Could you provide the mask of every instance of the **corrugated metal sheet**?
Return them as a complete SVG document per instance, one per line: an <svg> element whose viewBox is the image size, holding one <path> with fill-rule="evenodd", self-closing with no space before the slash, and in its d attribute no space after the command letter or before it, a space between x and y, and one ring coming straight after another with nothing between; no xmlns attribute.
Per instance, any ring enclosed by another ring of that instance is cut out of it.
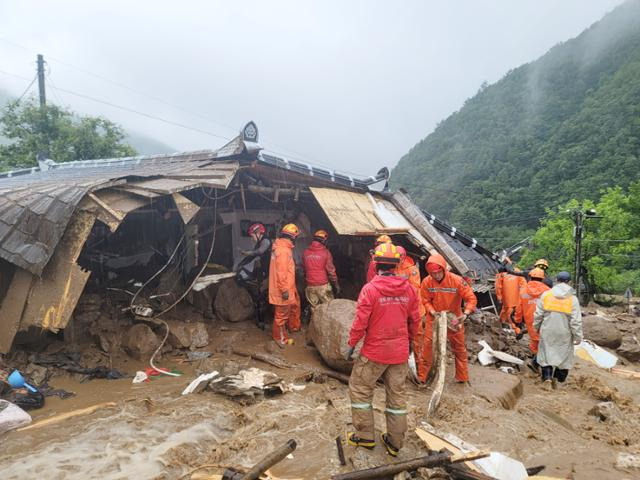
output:
<svg viewBox="0 0 640 480"><path fill-rule="evenodd" d="M311 187L310 190L328 217L337 232L342 235L375 235L381 233L404 233L408 232L408 226L394 226L388 227L376 213L376 205L370 195L366 194L330 188Z"/></svg>

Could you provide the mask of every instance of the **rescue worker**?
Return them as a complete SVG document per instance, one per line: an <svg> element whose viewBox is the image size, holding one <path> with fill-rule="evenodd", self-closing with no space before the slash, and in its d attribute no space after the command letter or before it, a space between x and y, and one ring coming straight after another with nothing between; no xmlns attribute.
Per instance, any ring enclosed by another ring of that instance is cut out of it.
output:
<svg viewBox="0 0 640 480"><path fill-rule="evenodd" d="M373 260L373 254L377 246L381 244L386 243L391 244L392 242L391 238L388 235L384 234L377 237L375 243L374 250L370 251L371 253L371 259L368 265L366 283L370 282L376 274L376 270L375 263Z"/></svg>
<svg viewBox="0 0 640 480"><path fill-rule="evenodd" d="M419 301L420 319L420 333L422 333L423 329L424 318L426 313L424 306L420 300L420 285L421 283L419 267L415 263L413 259L407 255L406 249L401 246L395 246L400 253L400 263L397 269L397 275L406 278L414 289ZM422 345L416 341L413 345L413 350L417 359L420 355ZM416 367L418 371L418 377L420 377L420 369L423 364L416 362Z"/></svg>
<svg viewBox="0 0 640 480"><path fill-rule="evenodd" d="M291 223L286 225L281 229L280 236L275 241L272 248L269 273L269 301L274 307L274 320L272 330L272 336L275 341L282 345L294 343L287 335L286 326L292 332L300 331L300 299L296 288L295 265L293 254L294 243L300 232L296 225Z"/></svg>
<svg viewBox="0 0 640 480"><path fill-rule="evenodd" d="M239 264L238 278L247 286L253 298L257 315L257 323L259 328L264 329L265 325L264 314L264 310L266 303L266 292L263 286L264 282L268 275L272 244L270 239L266 235L266 227L260 222L251 224L247 232L254 242L254 248L251 250L243 250L239 251L246 257Z"/></svg>
<svg viewBox="0 0 640 480"><path fill-rule="evenodd" d="M539 331L539 344L537 356L537 361L541 368L541 376L543 388L549 390L556 387L558 382L564 382L568 376L569 370L573 365L574 351L574 345L580 344L583 337L581 307L573 289L568 283L572 276L567 272L563 271L558 274L556 279L557 283L552 289L543 293L538 301L534 317L534 327Z"/></svg>
<svg viewBox="0 0 640 480"><path fill-rule="evenodd" d="M503 281L505 274L506 276L507 268L503 265L499 267L498 272L495 277L495 284L496 298L501 305L503 302Z"/></svg>
<svg viewBox="0 0 640 480"><path fill-rule="evenodd" d="M542 269L545 273L545 275L543 283L547 285L549 288L553 288L553 282L551 278L546 274L549 264L547 260L543 258L536 260L532 268L524 271L522 271L515 267L511 264L511 261L507 256L506 261L507 263L505 267L508 273L517 276L525 278L526 282L530 280L529 273L535 268Z"/></svg>
<svg viewBox="0 0 640 480"><path fill-rule="evenodd" d="M516 335L516 339L520 339L524 334L522 322L522 314L520 296L520 289L526 286L526 281L524 277L511 274L506 272L502 277L501 282L501 300L502 306L500 314L500 319L503 325L509 325Z"/></svg>
<svg viewBox="0 0 640 480"><path fill-rule="evenodd" d="M428 275L421 283L420 295L426 311L425 329L420 361L422 363L420 381L425 382L431 368L433 360L432 346L433 322L435 315L439 312L447 311L456 315L456 320L447 331L447 336L455 357L455 378L458 383L465 383L469 381L467 352L465 344L464 331L464 320L475 310L477 303L476 297L468 283L461 277L447 270L445 258L438 254L434 254L427 259L426 268ZM461 309L464 300L464 310Z"/></svg>
<svg viewBox="0 0 640 480"><path fill-rule="evenodd" d="M303 253L303 260L306 284L305 295L307 300L310 304L312 315L318 305L322 303L326 303L334 298L332 288L332 284L336 291L336 294L340 295L340 288L332 255L326 246L329 235L325 230L318 230L314 233L312 243Z"/></svg>
<svg viewBox="0 0 640 480"><path fill-rule="evenodd" d="M373 257L377 273L372 280L363 287L359 295L354 322L351 328L348 343L350 348L346 356L349 361L357 344L364 336L364 340L359 356L355 361L350 378L349 385L353 425L356 431L347 433L348 444L371 449L375 448L375 431L372 401L377 380L382 377L385 386L386 402L385 412L387 432L381 434L381 440L388 453L395 457L403 445L407 424L407 406L405 394L405 382L407 374L407 362L412 343L419 336L419 302L414 290L405 278L394 274L400 260L400 255L396 247L388 242L376 246Z"/></svg>
<svg viewBox="0 0 640 480"><path fill-rule="evenodd" d="M524 321L530 339L529 344L530 351L533 355L533 360L531 365L536 372L537 370L536 356L538 349L539 337L537 332L533 325L533 319L538 299L546 291L550 288L543 283L545 272L538 268L534 268L529 273L530 281L520 289L521 308Z"/></svg>

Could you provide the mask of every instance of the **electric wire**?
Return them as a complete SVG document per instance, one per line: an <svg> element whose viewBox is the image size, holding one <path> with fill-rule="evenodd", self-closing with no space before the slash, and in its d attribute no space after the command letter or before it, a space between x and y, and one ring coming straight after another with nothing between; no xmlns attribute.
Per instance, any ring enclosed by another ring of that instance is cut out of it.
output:
<svg viewBox="0 0 640 480"><path fill-rule="evenodd" d="M171 305L152 317L151 320L162 323L165 327L165 334L163 339L150 358L149 364L153 369L162 373L163 374L173 376L180 376L178 374L159 369L155 366L153 361L156 356L164 345L170 333L170 328L167 322L159 317L172 309L185 298L187 294L191 291L197 280L202 274L207 267L213 253L216 237L217 230L215 226L217 222L217 207L218 203L217 194L217 189L214 189L216 196L214 197L213 222L213 230L211 243L207 259L203 262L203 266L187 288L179 298ZM184 234L180 242L185 238ZM204 193L204 188L201 189Z"/></svg>
<svg viewBox="0 0 640 480"><path fill-rule="evenodd" d="M115 81L106 77L58 58L47 55L48 59L89 76L99 79L105 82L170 107L206 121L212 124L232 131L236 136L238 129L204 115L176 104L167 101L117 81ZM287 157L300 160L307 163L313 163L320 167L326 168L333 171L333 168L322 164L310 157L286 146L272 141L264 141L264 145L271 145L290 153L285 153L274 150L271 152ZM35 53L35 51L29 48L11 41L5 38L0 38L0 40L15 47L23 49ZM360 173L345 171L345 173L364 177L368 176Z"/></svg>
<svg viewBox="0 0 640 480"><path fill-rule="evenodd" d="M29 84L24 91L16 101L15 103L18 104L22 101L23 97L25 96L37 79L37 75L36 75Z"/></svg>

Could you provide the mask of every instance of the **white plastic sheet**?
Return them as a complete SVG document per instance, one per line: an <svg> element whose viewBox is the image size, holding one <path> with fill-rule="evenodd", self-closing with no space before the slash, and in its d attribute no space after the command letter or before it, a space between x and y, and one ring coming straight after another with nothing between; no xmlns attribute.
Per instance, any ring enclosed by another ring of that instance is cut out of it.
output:
<svg viewBox="0 0 640 480"><path fill-rule="evenodd" d="M26 412L16 405L4 400L0 400L0 434L29 424L32 420L31 416Z"/></svg>

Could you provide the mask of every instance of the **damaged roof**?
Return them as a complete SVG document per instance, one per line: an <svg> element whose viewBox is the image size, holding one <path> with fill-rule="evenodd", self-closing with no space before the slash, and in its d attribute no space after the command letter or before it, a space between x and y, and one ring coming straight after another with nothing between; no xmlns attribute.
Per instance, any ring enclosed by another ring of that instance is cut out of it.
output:
<svg viewBox="0 0 640 480"><path fill-rule="evenodd" d="M132 157L115 159L80 161L58 164L48 161L39 167L0 174L0 257L36 275L40 275L51 257L78 204L87 193L109 187L124 186L129 183L127 179L141 179L151 177L168 178L173 173L182 172L187 168L201 168L221 158L219 151L203 150L203 151L165 155ZM235 150L227 150L230 159L237 154ZM193 183L184 182L186 188L192 188ZM197 177L195 172L185 179ZM211 185L226 188L227 185Z"/></svg>
<svg viewBox="0 0 640 480"><path fill-rule="evenodd" d="M348 195L342 196L358 207L356 211L371 210L360 234L373 234L386 228L390 231L406 232L428 251L436 250L442 253L456 271L482 281L495 273L498 265L494 254L480 246L474 240L420 209L402 192L390 193L386 189L380 193L370 191L370 185L389 180L389 170L383 167L374 177L360 178L265 153L258 143L258 132L255 123L249 122L237 137L219 149L161 155L78 161L59 164L47 159L37 167L0 174L0 257L40 277L74 214L85 197L106 207L117 223L120 211L109 209L105 198L111 198L117 192L129 194L145 199L171 194L198 187L227 188L234 177L240 164L252 166L259 175L275 182L290 182L312 187L321 187L358 192L369 197L360 200ZM334 200L329 192L325 198ZM337 212L343 206L334 206Z"/></svg>

